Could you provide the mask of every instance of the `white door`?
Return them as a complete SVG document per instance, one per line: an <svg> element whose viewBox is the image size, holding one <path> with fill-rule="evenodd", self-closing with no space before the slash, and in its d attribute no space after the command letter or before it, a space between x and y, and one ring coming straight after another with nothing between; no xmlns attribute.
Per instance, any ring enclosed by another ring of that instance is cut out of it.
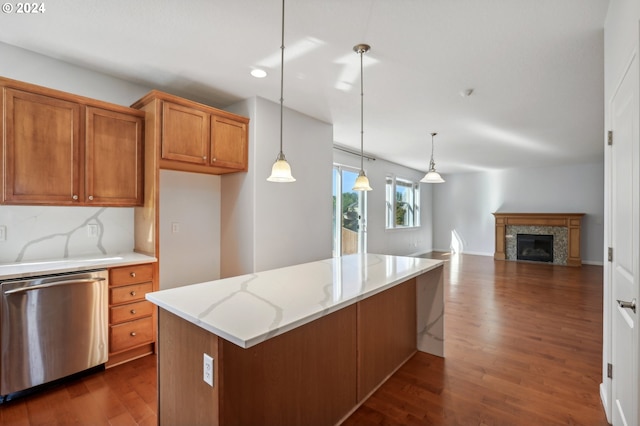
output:
<svg viewBox="0 0 640 426"><path fill-rule="evenodd" d="M333 218L333 257L357 253L366 253L366 192L352 190L359 170L339 165L334 165L333 172L333 197L334 201Z"/></svg>
<svg viewBox="0 0 640 426"><path fill-rule="evenodd" d="M613 250L613 258L611 266L612 358L613 369L612 388L612 399L613 425L638 425L638 311L625 306L624 302L631 302L638 299L639 279L639 239L640 235L639 204L639 167L639 152L638 63L635 55L611 102L611 123L613 134L613 144L611 148L611 242Z"/></svg>

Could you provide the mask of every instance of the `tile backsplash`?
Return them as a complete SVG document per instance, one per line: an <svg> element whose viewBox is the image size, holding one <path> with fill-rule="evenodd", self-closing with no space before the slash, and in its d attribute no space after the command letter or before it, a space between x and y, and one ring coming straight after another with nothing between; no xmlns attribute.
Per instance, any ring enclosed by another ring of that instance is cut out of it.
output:
<svg viewBox="0 0 640 426"><path fill-rule="evenodd" d="M23 206L0 206L0 226L6 227L5 240L0 242L0 263L8 263L67 258L77 256L104 255L132 252L134 244L134 208Z"/></svg>

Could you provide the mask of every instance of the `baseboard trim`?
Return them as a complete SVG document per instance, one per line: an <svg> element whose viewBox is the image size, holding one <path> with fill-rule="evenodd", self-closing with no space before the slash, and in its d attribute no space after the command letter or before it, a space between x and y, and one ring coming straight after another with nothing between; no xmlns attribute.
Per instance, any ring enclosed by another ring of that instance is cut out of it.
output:
<svg viewBox="0 0 640 426"><path fill-rule="evenodd" d="M607 391L604 383L601 383L599 387L601 400L607 421L611 425L610 408L608 403L607 392Z"/></svg>
<svg viewBox="0 0 640 426"><path fill-rule="evenodd" d="M603 266L604 264L604 262L594 261L589 261L583 260L582 262L583 264L599 266Z"/></svg>
<svg viewBox="0 0 640 426"><path fill-rule="evenodd" d="M485 252L463 251L462 251L461 254L473 255L484 256L493 257L494 253L493 252L489 253ZM433 248L432 251L437 252L451 252L450 248L445 249L437 248Z"/></svg>

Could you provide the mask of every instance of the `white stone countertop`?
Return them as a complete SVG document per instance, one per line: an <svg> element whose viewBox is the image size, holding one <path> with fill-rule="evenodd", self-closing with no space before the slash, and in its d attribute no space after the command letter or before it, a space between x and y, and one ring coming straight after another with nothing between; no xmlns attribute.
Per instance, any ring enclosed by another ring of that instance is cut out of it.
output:
<svg viewBox="0 0 640 426"><path fill-rule="evenodd" d="M158 260L154 257L138 253L132 252L110 255L97 255L45 260L32 261L28 261L17 263L0 263L0 280L29 277L87 270L131 265L155 262Z"/></svg>
<svg viewBox="0 0 640 426"><path fill-rule="evenodd" d="M440 266L444 261L430 259L372 254L355 254L251 274L148 293L146 298L160 307L212 333L244 348L248 348L271 338L334 312Z"/></svg>

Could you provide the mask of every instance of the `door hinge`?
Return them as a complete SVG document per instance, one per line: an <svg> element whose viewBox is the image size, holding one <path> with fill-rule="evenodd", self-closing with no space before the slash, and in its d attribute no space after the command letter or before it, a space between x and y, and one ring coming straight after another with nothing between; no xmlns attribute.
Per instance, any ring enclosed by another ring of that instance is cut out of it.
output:
<svg viewBox="0 0 640 426"><path fill-rule="evenodd" d="M613 143L613 131L609 130L608 133L607 137L607 141L608 145L612 145Z"/></svg>
<svg viewBox="0 0 640 426"><path fill-rule="evenodd" d="M611 262L613 261L613 249L612 247L608 247L608 261Z"/></svg>
<svg viewBox="0 0 640 426"><path fill-rule="evenodd" d="M608 363L607 366L607 376L608 378L612 378L613 371L613 367L611 363Z"/></svg>

